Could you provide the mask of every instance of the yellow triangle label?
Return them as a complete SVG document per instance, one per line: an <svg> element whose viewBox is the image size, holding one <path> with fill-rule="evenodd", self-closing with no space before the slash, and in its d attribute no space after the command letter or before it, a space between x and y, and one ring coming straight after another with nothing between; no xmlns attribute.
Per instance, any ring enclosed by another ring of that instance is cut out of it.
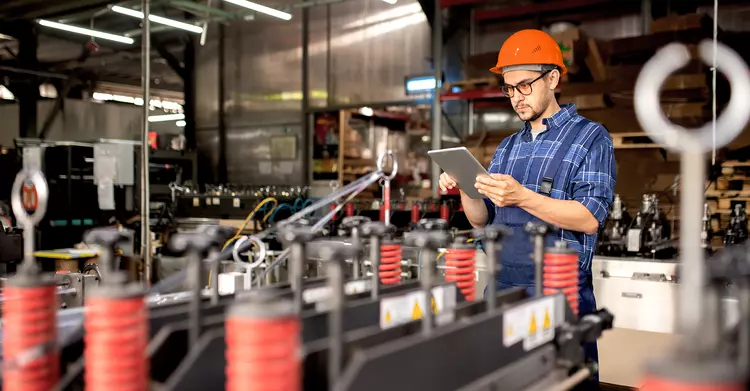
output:
<svg viewBox="0 0 750 391"><path fill-rule="evenodd" d="M536 320L534 315L532 315L529 327L529 334L535 334L537 330L537 325Z"/></svg>
<svg viewBox="0 0 750 391"><path fill-rule="evenodd" d="M357 287L353 288L353 294L357 294L358 293L356 288Z"/></svg>
<svg viewBox="0 0 750 391"><path fill-rule="evenodd" d="M513 335L513 328L509 326L506 331L506 336L508 336L509 337Z"/></svg>
<svg viewBox="0 0 750 391"><path fill-rule="evenodd" d="M431 298L431 309L433 314L437 314L438 312L438 310L434 296L432 297Z"/></svg>
<svg viewBox="0 0 750 391"><path fill-rule="evenodd" d="M386 311L384 318L385 322L386 323L390 323L392 319L389 311Z"/></svg>
<svg viewBox="0 0 750 391"><path fill-rule="evenodd" d="M551 321L550 317L549 312L546 308L545 310L545 314L543 324L543 329L549 329L551 326Z"/></svg>
<svg viewBox="0 0 750 391"><path fill-rule="evenodd" d="M422 311L418 303L419 302L415 302L414 307L412 313L412 320L422 319Z"/></svg>

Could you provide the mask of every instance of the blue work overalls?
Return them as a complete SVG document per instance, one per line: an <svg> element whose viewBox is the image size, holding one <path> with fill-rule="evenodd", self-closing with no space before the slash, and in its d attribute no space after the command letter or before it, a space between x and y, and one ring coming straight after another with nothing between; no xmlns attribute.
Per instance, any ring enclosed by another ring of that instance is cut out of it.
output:
<svg viewBox="0 0 750 391"><path fill-rule="evenodd" d="M581 127L590 122L585 120L570 126L555 127L553 123L544 119L549 132L564 132L561 144L547 165L543 177L536 172L528 172L532 157L545 156L539 151L540 147L533 142L524 142L520 132L513 135L507 145L498 170L494 170L490 173L501 173L511 175L522 185L539 185L531 187L539 189L539 193L549 197L554 184L554 189L566 189L568 200L572 172L564 172L560 167L566 154L570 150ZM534 295L534 266L532 258L533 246L531 238L525 231L525 224L541 220L518 207L497 207L486 199L489 211L494 217L491 223L507 226L513 232L502 242L502 248L498 254L501 268L497 280L497 289L505 289L511 287L526 287L529 295ZM596 311L596 303L593 291L591 271L579 269L579 316ZM587 360L598 362L597 343L584 344L584 352ZM545 237L545 247L551 247L560 235L556 233ZM514 154L513 172L509 172L509 158L515 145L520 149L517 155ZM578 250L582 256L582 245L577 242L568 242L569 246ZM583 387L589 390L598 384L598 375L591 383ZM588 138L593 142L594 137ZM583 145L588 149L589 145ZM541 177L541 181L536 180Z"/></svg>

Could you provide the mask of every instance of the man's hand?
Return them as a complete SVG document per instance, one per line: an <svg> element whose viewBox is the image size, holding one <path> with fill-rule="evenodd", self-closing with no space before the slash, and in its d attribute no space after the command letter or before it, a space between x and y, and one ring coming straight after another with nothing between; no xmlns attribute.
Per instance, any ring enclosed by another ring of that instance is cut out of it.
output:
<svg viewBox="0 0 750 391"><path fill-rule="evenodd" d="M491 174L488 176L483 175L478 177L475 186L480 194L487 196L494 204L501 207L510 206L517 206L528 199L530 190L523 186L510 175L500 174Z"/></svg>
<svg viewBox="0 0 750 391"><path fill-rule="evenodd" d="M452 189L457 186L455 179L448 174L446 173L442 173L439 178L439 185L440 189L444 192L448 190Z"/></svg>

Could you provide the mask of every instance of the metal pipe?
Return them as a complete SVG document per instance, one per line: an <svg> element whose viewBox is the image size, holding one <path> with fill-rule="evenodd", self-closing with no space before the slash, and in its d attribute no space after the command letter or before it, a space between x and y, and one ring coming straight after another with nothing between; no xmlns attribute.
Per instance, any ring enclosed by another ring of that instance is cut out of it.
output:
<svg viewBox="0 0 750 391"><path fill-rule="evenodd" d="M0 66L0 71L4 71L21 74L25 74L42 77L49 78L54 78L63 80L67 80L68 76L60 74L48 72L29 70L20 68L5 66Z"/></svg>
<svg viewBox="0 0 750 391"><path fill-rule="evenodd" d="M302 111L301 116L303 134L302 134L305 146L302 150L302 170L305 174L305 178L311 178L313 169L311 163L312 155L310 146L313 144L312 139L313 129L308 118L309 114L307 112L310 105L310 77L309 73L310 63L310 56L309 52L310 40L310 12L309 8L302 9L301 38L301 47L302 51L301 68L301 82L302 92L301 107Z"/></svg>
<svg viewBox="0 0 750 391"><path fill-rule="evenodd" d="M371 266L372 274L371 279L372 283L371 292L371 298L374 300L378 300L380 292L378 271L379 271L381 252L380 254L381 244L381 239L379 235L371 235L370 240L370 254L369 259Z"/></svg>
<svg viewBox="0 0 750 391"><path fill-rule="evenodd" d="M331 41L331 7L329 3L326 6L326 82L327 102L327 106L333 106L334 100L334 95L332 79L332 64Z"/></svg>
<svg viewBox="0 0 750 391"><path fill-rule="evenodd" d="M421 270L419 278L421 283L421 290L425 296L424 307L422 310L422 333L427 336L431 335L433 328L433 320L434 316L431 309L432 288L435 271L434 261L437 257L437 252L429 248L424 248L421 252L421 258L419 261L421 266Z"/></svg>
<svg viewBox="0 0 750 391"><path fill-rule="evenodd" d="M306 261L305 243L301 241L294 241L290 247L290 255L288 259L288 265L290 272L290 278L291 288L293 292L293 300L295 309L299 315L302 311L304 306L303 291L303 272Z"/></svg>
<svg viewBox="0 0 750 391"><path fill-rule="evenodd" d="M681 182L680 219L680 249L682 265L682 270L679 287L680 300L677 321L680 330L691 333L697 331L692 329L703 324L703 318L706 308L705 288L706 280L706 266L704 260L704 252L701 246L702 209L704 201L704 183L706 166L703 153L697 152L682 152L681 157Z"/></svg>
<svg viewBox="0 0 750 391"><path fill-rule="evenodd" d="M226 99L225 61L226 57L226 27L220 23L218 30L219 30L218 45L218 102L218 162L217 177L219 183L227 183L227 168L226 151L227 146L226 111L225 103ZM224 3L219 4L223 10Z"/></svg>
<svg viewBox="0 0 750 391"><path fill-rule="evenodd" d="M434 0L434 17L432 29L433 60L434 74L436 82L432 98L431 123L431 149L440 149L442 146L442 133L441 129L442 119L442 114L440 98L442 85L441 86L442 74L442 39L442 10L439 0ZM438 187L439 177L441 173L440 167L433 161L431 164L431 175L430 175L433 197L438 197Z"/></svg>
<svg viewBox="0 0 750 391"><path fill-rule="evenodd" d="M150 152L148 132L149 134L149 124L148 120L150 107L150 72L150 23L149 19L150 9L150 0L142 0L142 10L143 15L142 26L144 32L142 38L142 54L141 58L142 74L142 81L143 113L141 133L141 245L141 253L144 263L144 279L148 285L152 280L152 266L151 241L149 217L150 213L149 163L149 156Z"/></svg>
<svg viewBox="0 0 750 391"><path fill-rule="evenodd" d="M476 22L473 17L475 10L472 8L470 12L470 17L468 39L468 52L469 56L473 55L475 51L476 41L475 34L476 36ZM474 117L475 111L474 104L473 100L468 100L468 122L467 135L473 135L475 130L474 121ZM466 79L469 79L469 75L464 75Z"/></svg>
<svg viewBox="0 0 750 391"><path fill-rule="evenodd" d="M486 269L488 276L486 291L487 312L493 314L497 307L497 292L497 257L498 245L495 239L487 239L484 244L486 251Z"/></svg>

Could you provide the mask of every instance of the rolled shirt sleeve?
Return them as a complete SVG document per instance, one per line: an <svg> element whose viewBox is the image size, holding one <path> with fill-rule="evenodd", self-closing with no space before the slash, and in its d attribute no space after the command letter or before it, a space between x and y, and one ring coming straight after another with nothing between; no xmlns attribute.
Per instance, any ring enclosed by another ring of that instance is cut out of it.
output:
<svg viewBox="0 0 750 391"><path fill-rule="evenodd" d="M586 157L571 180L572 190L571 197L585 206L597 220L601 226L607 217L613 200L616 181L616 167L612 140L608 133L602 128L600 133L589 149Z"/></svg>

